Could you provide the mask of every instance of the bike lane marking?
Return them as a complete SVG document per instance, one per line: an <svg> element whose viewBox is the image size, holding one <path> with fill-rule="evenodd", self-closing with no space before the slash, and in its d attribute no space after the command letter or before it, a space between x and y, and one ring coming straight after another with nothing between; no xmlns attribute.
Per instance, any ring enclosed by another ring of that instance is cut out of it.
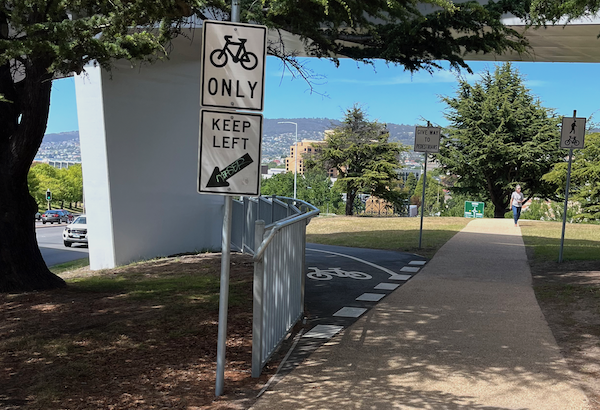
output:
<svg viewBox="0 0 600 410"><path fill-rule="evenodd" d="M383 271L389 274L390 276L389 280L396 280L405 281L411 278L413 275L403 274L399 274L379 265L373 263L353 256L340 253L336 252L322 250L311 248L306 248L307 251L311 251L331 254L355 260ZM402 268L401 271L415 273L419 271L419 268L413 268L410 270L403 270L406 268Z"/></svg>

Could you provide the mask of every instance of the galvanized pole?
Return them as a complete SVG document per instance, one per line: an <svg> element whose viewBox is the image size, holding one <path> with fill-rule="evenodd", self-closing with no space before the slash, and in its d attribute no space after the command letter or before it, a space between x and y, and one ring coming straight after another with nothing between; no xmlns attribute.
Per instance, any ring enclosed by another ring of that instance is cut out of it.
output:
<svg viewBox="0 0 600 410"><path fill-rule="evenodd" d="M226 196L225 198L222 234L222 252L221 265L220 288L218 330L217 353L216 386L215 393L216 397L222 395L224 387L224 376L226 360L227 318L228 310L229 276L230 270L230 248L231 236L232 214L232 196ZM232 0L231 22L239 22L240 18L240 8L241 0Z"/></svg>
<svg viewBox="0 0 600 410"><path fill-rule="evenodd" d="M218 329L217 356L216 387L216 396L222 395L224 383L225 358L227 330L228 298L229 286L230 258L231 225L232 217L232 196L226 196L225 201L224 218L222 232L222 252L221 265L220 288L219 310Z"/></svg>
<svg viewBox="0 0 600 410"><path fill-rule="evenodd" d="M425 153L425 160L423 178L423 188L421 206L421 216L420 225L419 240L419 244L418 248L421 249L422 243L423 220L424 216L425 200L426 180L427 168L427 157L428 153L426 151Z"/></svg>
<svg viewBox="0 0 600 410"><path fill-rule="evenodd" d="M559 263L562 263L563 259L563 253L564 241L566 222L568 202L568 198L570 189L570 177L571 173L572 157L573 150L571 147L569 150L568 169L567 173L566 186L565 199L563 211L563 219L561 237L560 247L559 254ZM573 121L576 121L576 110L574 110L573 115Z"/></svg>

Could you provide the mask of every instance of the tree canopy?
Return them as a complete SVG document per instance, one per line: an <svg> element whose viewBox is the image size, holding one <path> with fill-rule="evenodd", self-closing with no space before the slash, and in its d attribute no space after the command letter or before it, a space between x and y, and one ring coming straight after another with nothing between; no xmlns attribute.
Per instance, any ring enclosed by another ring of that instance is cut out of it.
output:
<svg viewBox="0 0 600 410"><path fill-rule="evenodd" d="M574 201L578 201L582 211L574 217L575 220L586 221L600 221L600 133L586 135L585 140L585 147L580 150L574 150L571 173L569 198ZM568 164L564 161L555 165L551 171L542 177L544 180L554 184L557 188L557 193L560 198L564 200L564 195L566 187L567 169Z"/></svg>
<svg viewBox="0 0 600 410"><path fill-rule="evenodd" d="M394 196L396 191L391 189L399 179L398 171L402 166L399 161L400 153L406 149L399 144L388 142L389 133L382 123L368 121L366 113L360 106L356 105L347 110L342 124L326 135L326 144L315 154L314 163L322 169L336 168L339 175L335 184L347 194L346 203L346 215L353 215L353 202L359 193L367 193L389 201L393 203L397 202ZM311 165L310 161L306 161L307 166Z"/></svg>
<svg viewBox="0 0 600 410"><path fill-rule="evenodd" d="M442 138L437 158L447 173L458 176L458 181L453 188L454 192L481 196L495 206L495 217L503 217L507 209L510 195L516 185L521 184L526 197L549 197L553 195L553 187L541 179L555 164L563 159L564 153L559 147L559 119L550 109L544 108L525 86L519 73L509 62L496 67L495 72L485 71L479 81L473 85L461 78L455 97L446 97L441 98L448 106L445 116L452 123Z"/></svg>
<svg viewBox="0 0 600 410"><path fill-rule="evenodd" d="M82 169L80 164L73 165L68 168L58 169L46 164L36 164L31 167L28 177L29 191L39 205L46 205L46 190L51 189L53 201L79 202L83 201L83 186Z"/></svg>

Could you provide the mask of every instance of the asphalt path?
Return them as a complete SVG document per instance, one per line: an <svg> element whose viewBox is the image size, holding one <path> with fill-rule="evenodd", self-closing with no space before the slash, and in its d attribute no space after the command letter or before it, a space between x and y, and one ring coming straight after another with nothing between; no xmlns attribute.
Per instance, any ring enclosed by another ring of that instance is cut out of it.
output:
<svg viewBox="0 0 600 410"><path fill-rule="evenodd" d="M281 369L280 376L285 374L301 362L317 348L338 332L348 327L388 295L411 279L427 261L425 257L403 252L323 245L308 243L306 247L305 315L304 324L305 333L298 340L286 363Z"/></svg>
<svg viewBox="0 0 600 410"><path fill-rule="evenodd" d="M88 249L86 245L73 244L71 248L64 247L62 233L67 224L66 223L58 224L47 224L45 225L36 220L36 233L38 245L48 267L87 257L88 257Z"/></svg>
<svg viewBox="0 0 600 410"><path fill-rule="evenodd" d="M365 293L388 295L392 290L374 289L382 283L401 285L405 283L411 275L400 270L405 267L412 261L426 261L424 257L402 252L312 244L308 243L306 249L306 264L307 270L305 298L305 305L307 309L307 320L314 324L338 324L346 327L357 319L332 315L344 307L353 307L370 309L375 303L371 301L355 300Z"/></svg>

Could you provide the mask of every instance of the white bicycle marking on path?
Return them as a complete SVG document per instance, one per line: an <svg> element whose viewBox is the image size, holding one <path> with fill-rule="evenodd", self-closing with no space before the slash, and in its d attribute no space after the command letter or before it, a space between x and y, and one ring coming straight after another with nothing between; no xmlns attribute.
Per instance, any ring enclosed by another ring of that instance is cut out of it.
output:
<svg viewBox="0 0 600 410"><path fill-rule="evenodd" d="M331 280L335 276L342 278L348 278L362 280L367 280L372 278L372 276L366 273L355 271L345 271L340 268L331 268L322 270L316 267L309 267L307 268L314 271L307 274L309 278L317 280Z"/></svg>
<svg viewBox="0 0 600 410"><path fill-rule="evenodd" d="M407 275L395 273L389 269L353 256L348 255L335 252L316 249L310 248L306 248L307 251L321 252L335 255L352 259L357 261L368 265L381 270L389 274L390 276L389 280L406 280L405 278Z"/></svg>

